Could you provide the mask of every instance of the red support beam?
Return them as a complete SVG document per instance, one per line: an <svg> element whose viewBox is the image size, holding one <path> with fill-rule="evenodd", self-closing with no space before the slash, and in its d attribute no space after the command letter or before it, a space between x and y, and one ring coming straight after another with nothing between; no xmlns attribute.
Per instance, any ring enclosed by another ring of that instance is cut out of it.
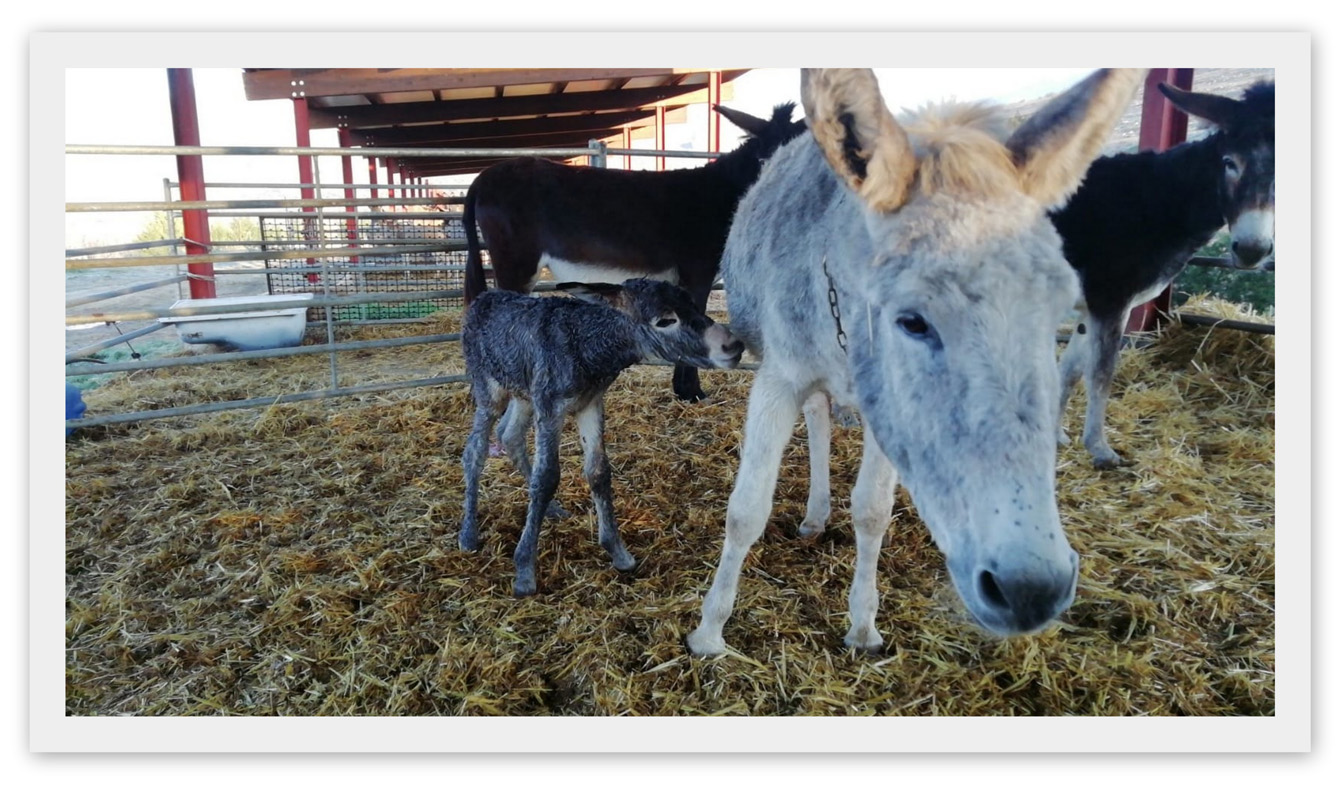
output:
<svg viewBox="0 0 1341 787"><path fill-rule="evenodd" d="M622 147L627 150L632 149L632 128L625 126L622 131ZM627 154L624 158L624 170L631 170L633 157Z"/></svg>
<svg viewBox="0 0 1341 787"><path fill-rule="evenodd" d="M666 145L665 132L666 123L664 106L658 106L656 109L655 124L655 135L654 148L657 150L664 150ZM660 156L656 158L656 171L665 171L665 158Z"/></svg>
<svg viewBox="0 0 1341 787"><path fill-rule="evenodd" d="M192 70L169 68L168 73L169 91L175 146L201 146ZM176 157L181 199L185 201L201 201L206 200L202 158L197 155L180 155ZM207 210L183 210L182 215L187 254L205 254L209 252L210 234ZM189 290L191 299L216 297L213 265L209 263L191 263L187 265L190 276Z"/></svg>
<svg viewBox="0 0 1341 787"><path fill-rule="evenodd" d="M310 147L310 120L306 97L293 97L295 123L296 147ZM299 184L308 184L313 182L313 172L311 156L298 156ZM319 240L317 226L310 220L304 220L304 238L310 240ZM300 191L302 199L315 199L315 190L306 186L301 186ZM319 275L310 272L306 279L311 283L319 282ZM308 258L307 265L317 265L316 259ZM302 212L311 213L316 209L306 206Z"/></svg>
<svg viewBox="0 0 1341 787"><path fill-rule="evenodd" d="M710 71L708 78L708 129L707 148L709 152L720 152L720 115L712 108L721 103L721 71Z"/></svg>
<svg viewBox="0 0 1341 787"><path fill-rule="evenodd" d="M367 163L369 183L375 186L378 182L378 176L377 159L373 156L366 157ZM370 192L370 199L378 199L378 189L374 188Z"/></svg>
<svg viewBox="0 0 1341 787"><path fill-rule="evenodd" d="M1162 68L1150 69L1144 87L1139 145L1140 150L1164 151L1185 141L1188 122L1187 116L1175 108L1158 89L1158 83L1165 82L1186 90L1192 87L1194 69ZM1166 319L1171 310L1172 287L1168 287L1150 302L1133 307L1126 326L1126 332L1150 331Z"/></svg>
<svg viewBox="0 0 1341 787"><path fill-rule="evenodd" d="M356 207L350 204L345 210L352 215L346 221L347 240L353 241L357 239L357 224L354 215ZM353 184L353 156L342 156L342 172L343 182L347 184ZM348 129L340 127L337 131L339 147L344 148L351 147L352 136ZM347 187L343 190L345 199L353 200L356 196L353 188ZM359 258L351 256L351 262L357 264ZM351 243L350 248L356 248L356 244Z"/></svg>

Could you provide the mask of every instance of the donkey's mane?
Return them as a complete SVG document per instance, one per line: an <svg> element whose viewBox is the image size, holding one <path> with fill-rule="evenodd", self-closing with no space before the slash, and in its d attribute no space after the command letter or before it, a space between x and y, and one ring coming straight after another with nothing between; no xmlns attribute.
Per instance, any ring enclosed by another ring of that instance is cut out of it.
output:
<svg viewBox="0 0 1341 787"><path fill-rule="evenodd" d="M918 162L915 188L927 195L944 192L955 196L991 198L1020 192L1018 172L1003 142L1008 135L1007 116L1000 107L983 102L926 105L915 111L905 111L898 120L907 133Z"/></svg>

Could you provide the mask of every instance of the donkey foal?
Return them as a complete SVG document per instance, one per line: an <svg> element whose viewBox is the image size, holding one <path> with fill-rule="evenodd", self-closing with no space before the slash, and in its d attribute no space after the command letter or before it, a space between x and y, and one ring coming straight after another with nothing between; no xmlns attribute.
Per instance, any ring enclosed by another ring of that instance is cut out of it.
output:
<svg viewBox="0 0 1341 787"><path fill-rule="evenodd" d="M502 290L490 290L476 298L467 311L462 331L463 350L477 408L463 457L466 487L463 520L458 541L463 550L479 549L477 510L479 476L486 458L490 429L511 400L516 402L514 415L503 435L506 449L518 471L529 480L529 504L525 526L514 555L516 570L514 596L523 597L536 592L535 564L540 525L557 489L559 435L565 414L574 413L584 452L584 475L590 487L597 514L600 542L619 571L630 571L636 564L619 535L613 512L610 466L603 446L603 395L622 370L644 359L656 358L701 368L734 368L739 362L745 345L697 308L686 291L672 284L649 279L630 279L622 285L561 283L556 287L577 295L579 299L529 296ZM534 468L528 461L524 438L533 415L536 427Z"/></svg>

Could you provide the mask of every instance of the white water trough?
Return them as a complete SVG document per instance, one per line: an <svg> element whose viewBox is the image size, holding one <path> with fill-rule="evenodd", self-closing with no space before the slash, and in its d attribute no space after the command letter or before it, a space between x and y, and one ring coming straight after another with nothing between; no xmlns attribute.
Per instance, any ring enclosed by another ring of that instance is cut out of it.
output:
<svg viewBox="0 0 1341 787"><path fill-rule="evenodd" d="M264 295L180 300L173 304L173 309L209 306L235 306L239 311L213 314L160 317L159 322L175 325L181 342L188 344L215 344L238 350L258 350L297 346L301 343L306 325L307 305L297 305L292 308L257 310L247 310L248 306L290 301L300 304L313 299L313 293L300 294Z"/></svg>

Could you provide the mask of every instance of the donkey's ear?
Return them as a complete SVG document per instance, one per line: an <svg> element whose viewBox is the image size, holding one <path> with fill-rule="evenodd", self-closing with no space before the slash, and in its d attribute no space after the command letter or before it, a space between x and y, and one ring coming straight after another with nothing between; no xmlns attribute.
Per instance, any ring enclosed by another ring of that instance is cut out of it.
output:
<svg viewBox="0 0 1341 787"><path fill-rule="evenodd" d="M764 133L769 127L769 121L754 116L719 104L713 104L712 108L735 125L752 136L758 136Z"/></svg>
<svg viewBox="0 0 1341 787"><path fill-rule="evenodd" d="M1019 172L1022 190L1050 209L1062 205L1079 186L1092 160L1098 155L1106 138L1118 119L1131 102L1147 69L1102 69L1092 74L1042 107L1012 134L1006 143Z"/></svg>
<svg viewBox="0 0 1341 787"><path fill-rule="evenodd" d="M585 283L581 282L561 282L555 284L555 290L566 292L584 301L609 305L619 309L623 302L624 289L621 285L608 283L596 282Z"/></svg>
<svg viewBox="0 0 1341 787"><path fill-rule="evenodd" d="M1202 118L1219 126L1223 126L1232 122L1239 115L1241 102L1228 97L1211 94L1186 91L1166 83L1159 83L1158 88L1163 95L1178 108L1187 114Z"/></svg>
<svg viewBox="0 0 1341 787"><path fill-rule="evenodd" d="M810 130L830 166L851 189L873 210L884 213L896 211L907 199L916 170L917 162L906 134L888 110L880 94L876 77L870 69L802 69L802 103Z"/></svg>

